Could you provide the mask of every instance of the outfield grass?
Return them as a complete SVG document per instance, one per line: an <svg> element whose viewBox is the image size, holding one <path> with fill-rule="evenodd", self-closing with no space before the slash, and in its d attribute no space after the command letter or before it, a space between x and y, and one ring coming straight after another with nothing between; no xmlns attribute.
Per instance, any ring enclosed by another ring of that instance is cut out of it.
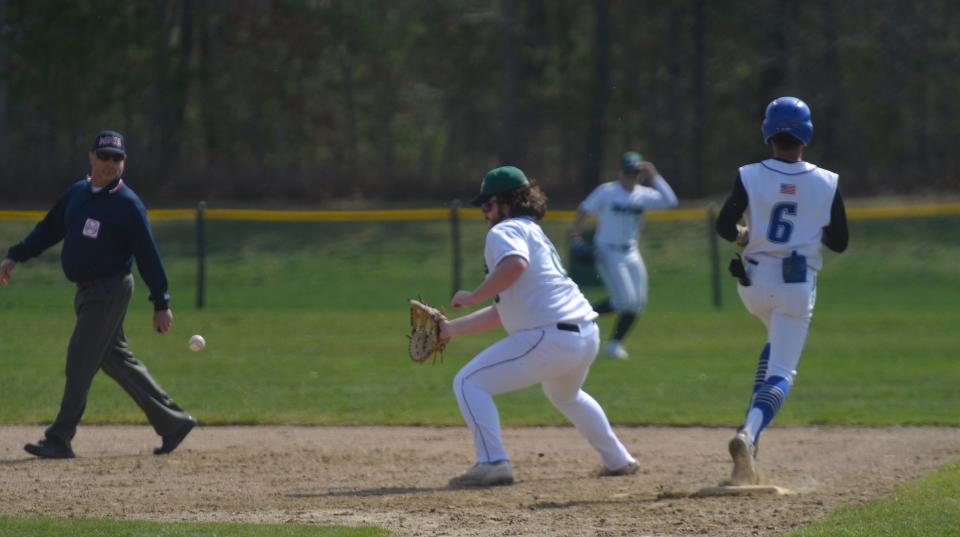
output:
<svg viewBox="0 0 960 537"><path fill-rule="evenodd" d="M900 487L889 496L863 504L841 507L825 519L793 533L788 537L955 537L960 529L960 464L952 464L920 480Z"/></svg>
<svg viewBox="0 0 960 537"><path fill-rule="evenodd" d="M140 281L125 327L132 348L178 401L205 423L406 424L461 424L450 383L458 367L501 334L478 335L453 341L441 366L413 365L406 357L406 298L419 295L442 304L451 294L448 229L444 223L280 224L211 222L207 308L195 310L193 236L190 223L158 223L157 235L169 269L175 319L172 332L162 337L149 332L151 309ZM960 285L956 276L960 253L953 240L956 218L853 222L850 251L829 257L819 283L817 310L796 386L776 423L960 425L960 392L951 381L960 375L955 349L960 348ZM643 246L651 281L650 307L627 342L634 358L625 362L598 360L586 385L618 424L733 424L740 419L752 382L756 356L765 340L761 324L740 306L732 277L723 277L723 309L712 306L704 224L655 222L646 227ZM51 420L59 402L65 346L72 327L71 288L61 275L55 251L17 267L12 284L0 289L0 362L5 373L0 380L0 423L40 423ZM144 423L144 417L124 393L102 374L95 381L84 423ZM565 423L536 388L498 398L507 425ZM464 283L473 287L481 278L482 223L471 220L464 222ZM23 223L0 224L0 244L7 244L30 229ZM193 332L207 337L208 349L198 354L187 351L186 341ZM562 250L563 225L546 226ZM601 321L604 335L611 331L611 317ZM590 297L602 297L603 289L588 288Z"/></svg>
<svg viewBox="0 0 960 537"><path fill-rule="evenodd" d="M169 271L175 319L171 334L151 334L148 292L140 281L125 327L132 348L177 401L206 424L462 424L450 384L458 367L501 334L477 335L452 342L441 366L413 365L406 356L407 298L417 296L439 304L451 296L449 233L445 223L284 224L209 222L207 308L193 308L195 266L192 223L158 223L155 231ZM956 244L957 218L916 218L896 221L851 221L851 248L843 255L828 254L818 286L818 303L795 389L777 419L777 424L960 425L960 365L955 354L960 346L960 250ZM752 384L756 356L764 342L763 326L739 304L733 279L723 275L723 308L713 308L705 222L653 222L646 226L642 246L651 281L650 304L627 343L633 358L624 362L597 360L585 387L602 403L615 424L736 424L742 416ZM56 250L17 268L14 281L0 292L0 423L47 423L56 413L62 388L64 351L72 326L72 288L62 279ZM884 502L841 511L817 535L873 535L856 524L860 517L902 518L901 506L929 528L948 522L949 502L931 511L921 500L926 491L957 491L960 473L954 466ZM146 423L136 405L103 374L96 378L83 423ZM497 398L505 425L566 424L535 387ZM473 219L463 222L464 286L472 289L482 278L481 250L485 226ZM29 232L30 224L0 222L0 249ZM207 351L191 354L185 343L193 332L207 337ZM553 223L545 226L562 252L565 225ZM91 524L91 532L141 531L136 524L124 522L108 531ZM734 249L722 244L723 266ZM590 298L601 298L603 289L587 288ZM603 333L610 333L612 318L601 321ZM57 524L30 519L16 524ZM192 531L176 524L169 531Z"/></svg>

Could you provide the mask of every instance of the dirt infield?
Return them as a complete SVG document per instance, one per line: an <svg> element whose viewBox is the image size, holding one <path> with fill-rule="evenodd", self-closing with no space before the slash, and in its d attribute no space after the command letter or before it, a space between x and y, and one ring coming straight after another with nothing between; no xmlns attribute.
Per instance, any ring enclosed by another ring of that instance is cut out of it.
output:
<svg viewBox="0 0 960 537"><path fill-rule="evenodd" d="M960 428L900 428L772 427L764 436L759 459L771 482L794 491L786 497L687 497L701 487L717 484L730 471L726 445L731 429L646 427L617 429L642 465L641 473L625 477L593 477L599 459L572 428L517 428L504 431L505 443L512 456L517 485L481 490L447 490L446 480L472 464L472 445L465 428L391 427L198 427L173 455L157 457L150 451L160 442L149 428L127 426L81 427L73 446L79 458L65 461L37 460L22 452L22 444L40 438L42 427L0 426L0 514L172 520L377 524L403 535L597 535L720 536L775 535L814 521L838 506L865 501L960 457Z"/></svg>

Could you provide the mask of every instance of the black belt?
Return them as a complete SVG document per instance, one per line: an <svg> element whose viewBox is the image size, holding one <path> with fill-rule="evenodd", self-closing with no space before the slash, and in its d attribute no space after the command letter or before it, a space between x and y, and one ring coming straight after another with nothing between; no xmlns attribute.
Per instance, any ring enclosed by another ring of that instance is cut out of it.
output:
<svg viewBox="0 0 960 537"><path fill-rule="evenodd" d="M93 280L76 282L76 285L79 290L86 290L94 288L98 283L117 278L124 278L130 273L120 274L122 275L109 276L97 278Z"/></svg>
<svg viewBox="0 0 960 537"><path fill-rule="evenodd" d="M606 244L606 243L601 246L608 248L617 250L625 252L630 251L632 247L628 244L624 245L612 244Z"/></svg>
<svg viewBox="0 0 960 537"><path fill-rule="evenodd" d="M580 329L578 325L574 324L566 323L557 323L557 329L565 331L580 333Z"/></svg>

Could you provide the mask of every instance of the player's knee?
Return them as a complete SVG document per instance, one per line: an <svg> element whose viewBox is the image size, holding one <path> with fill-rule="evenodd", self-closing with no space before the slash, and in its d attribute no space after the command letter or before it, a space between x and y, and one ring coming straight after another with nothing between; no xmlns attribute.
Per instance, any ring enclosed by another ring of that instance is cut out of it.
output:
<svg viewBox="0 0 960 537"><path fill-rule="evenodd" d="M627 313L632 313L637 314L642 312L645 304L642 301L635 297L628 297L613 299L611 303L615 311Z"/></svg>
<svg viewBox="0 0 960 537"><path fill-rule="evenodd" d="M557 407L575 402L579 391L562 391L554 389L549 389L544 386L543 391L545 395L552 404Z"/></svg>
<svg viewBox="0 0 960 537"><path fill-rule="evenodd" d="M467 383L467 378L464 370L460 370L455 376L452 383L452 387L454 392L458 398L462 398L466 383Z"/></svg>

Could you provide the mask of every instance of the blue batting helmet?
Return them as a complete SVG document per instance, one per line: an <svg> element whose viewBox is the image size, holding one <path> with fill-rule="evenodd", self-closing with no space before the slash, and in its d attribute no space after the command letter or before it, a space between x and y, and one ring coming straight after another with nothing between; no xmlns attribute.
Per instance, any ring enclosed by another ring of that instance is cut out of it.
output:
<svg viewBox="0 0 960 537"><path fill-rule="evenodd" d="M798 98L786 96L774 100L767 106L761 129L764 137L764 141L768 142L770 138L779 133L787 133L801 141L805 145L809 145L813 132L813 127L810 110L807 104Z"/></svg>

